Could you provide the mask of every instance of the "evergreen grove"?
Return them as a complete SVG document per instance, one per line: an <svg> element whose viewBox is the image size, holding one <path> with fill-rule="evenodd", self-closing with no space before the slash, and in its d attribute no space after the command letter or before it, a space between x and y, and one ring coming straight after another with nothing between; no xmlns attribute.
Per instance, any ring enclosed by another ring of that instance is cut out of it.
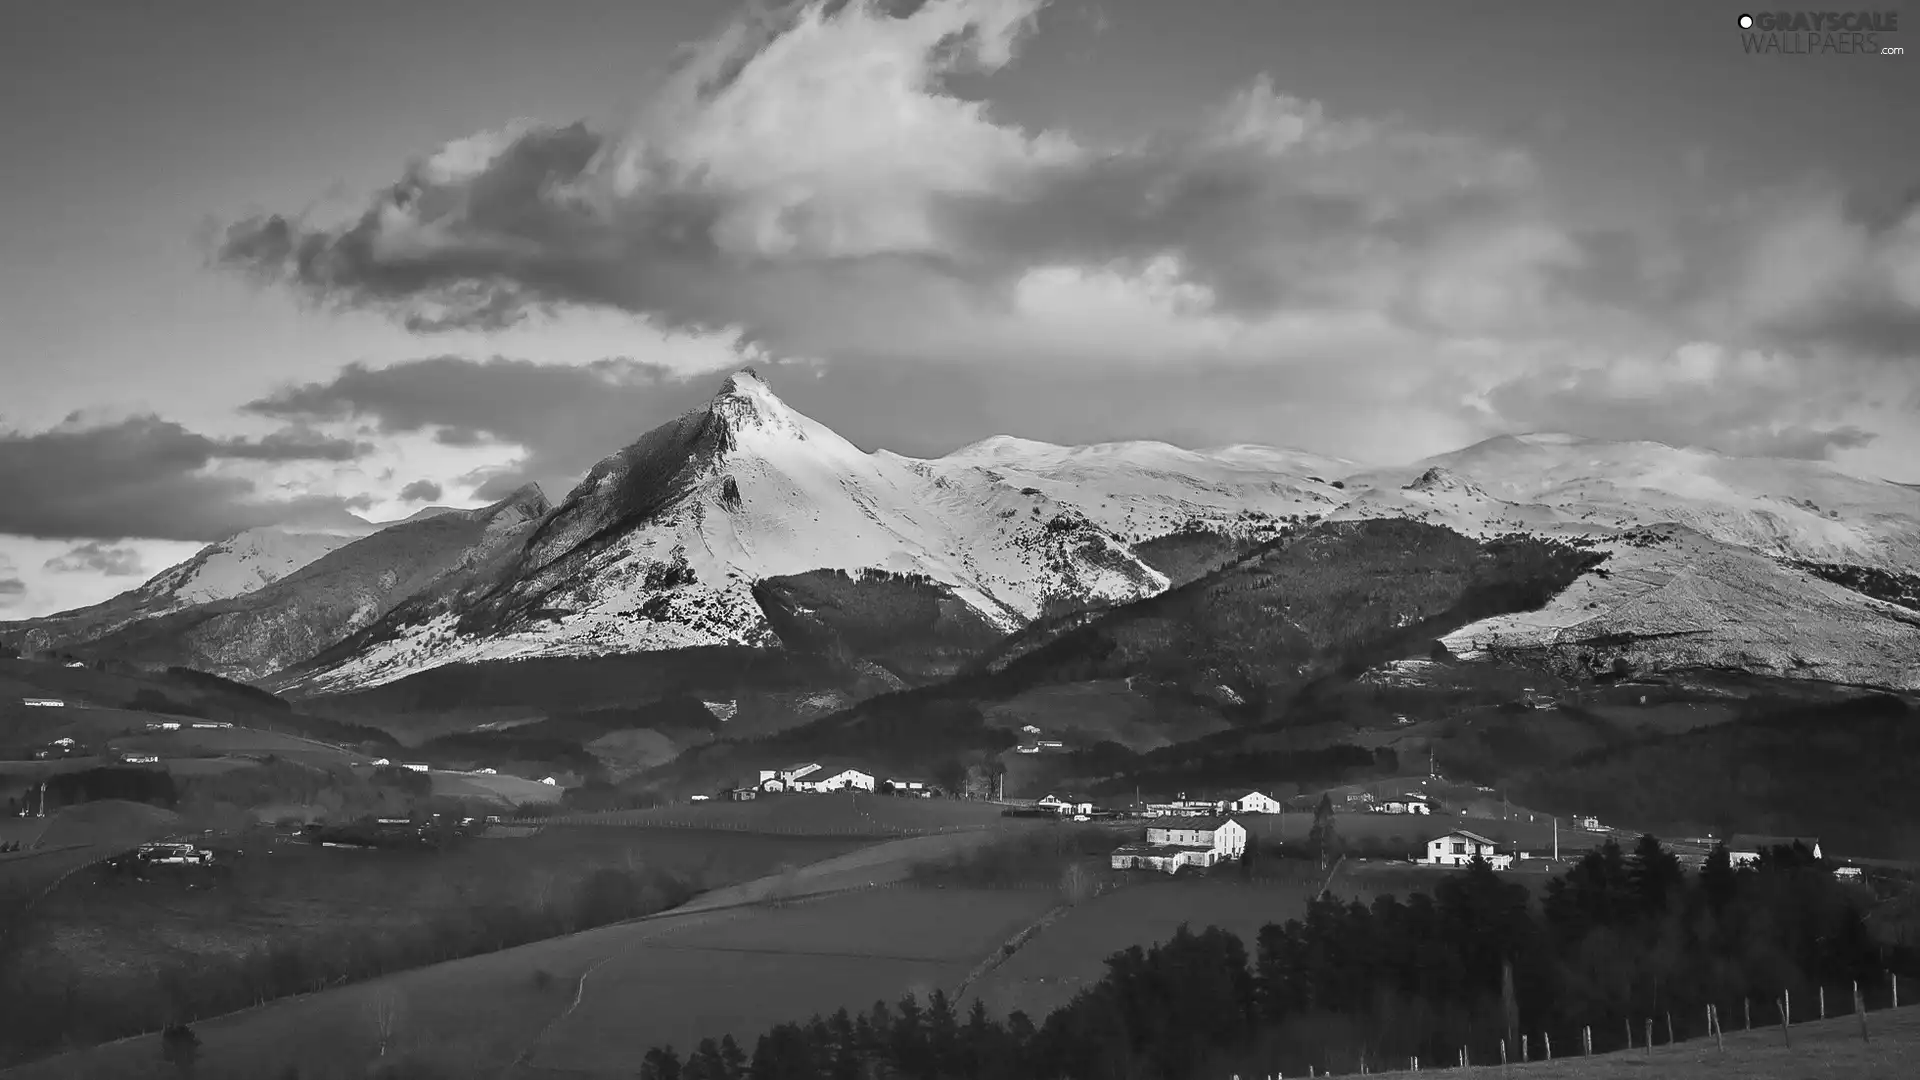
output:
<svg viewBox="0 0 1920 1080"><path fill-rule="evenodd" d="M654 1047L640 1064L644 1080L865 1080L871 1078L1050 1080L1173 1080L1258 1075L1402 1068L1416 1055L1424 1068L1453 1065L1463 1046L1474 1063L1498 1062L1502 1038L1516 1055L1524 1033L1538 1058L1546 1036L1559 1057L1580 1053L1586 1026L1596 1053L1642 1044L1645 1021L1656 1020L1656 1041L1706 1034L1706 1005L1717 1004L1726 1027L1779 1022L1775 1001L1789 991L1802 1018L1821 986L1845 1003L1856 980L1876 1007L1887 1003L1890 973L1915 974L1920 954L1871 937L1865 917L1874 897L1858 886L1840 882L1803 848L1778 849L1737 870L1722 846L1692 875L1650 835L1628 852L1611 841L1550 882L1537 904L1526 886L1503 880L1483 860L1440 881L1432 894L1380 898L1370 906L1320 896L1302 918L1261 928L1251 954L1239 935L1213 927L1111 955L1104 978L1038 1024L1021 1012L993 1020L977 999L963 1017L943 993L781 1025L761 1036L751 1056L729 1040L704 1039L684 1060L672 1047Z"/></svg>

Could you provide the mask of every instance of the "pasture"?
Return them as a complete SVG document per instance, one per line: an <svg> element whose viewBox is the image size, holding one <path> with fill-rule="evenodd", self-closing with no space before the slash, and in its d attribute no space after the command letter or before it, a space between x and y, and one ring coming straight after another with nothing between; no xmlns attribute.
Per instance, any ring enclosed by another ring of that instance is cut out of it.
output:
<svg viewBox="0 0 1920 1080"><path fill-rule="evenodd" d="M433 796L489 800L509 805L558 803L565 793L562 788L522 777L504 774L474 774L436 770L429 773Z"/></svg>
<svg viewBox="0 0 1920 1080"><path fill-rule="evenodd" d="M362 1076L377 1052L377 1015L383 1002L396 1017L395 1052L422 1047L453 1076L499 1075L572 1005L581 975L595 969L582 1003L591 999L594 979L619 956L668 931L757 918L784 909L759 906L777 897L795 898L902 879L914 862L946 855L984 841L994 834L982 831L903 839L865 847L794 870L713 891L670 913L409 970L360 983L275 1001L216 1018L196 1017L193 1027L203 1042L200 1080L237 1080L276 1075L285 1065L297 1063L305 1076ZM146 1034L22 1065L0 1074L21 1080L158 1079L173 1074L160 1060L155 1036ZM635 1066L628 1060L609 1075L631 1077ZM743 988L717 979L723 990L700 993L737 993ZM690 833L691 841L741 839ZM487 841L517 848L532 841ZM880 895L905 896L907 890L887 890ZM691 981L678 988L689 994L696 992Z"/></svg>
<svg viewBox="0 0 1920 1080"><path fill-rule="evenodd" d="M656 808L559 816L548 820L571 823L745 831L796 836L821 835L889 836L933 833L992 826L1005 822L1000 805L976 800L924 799L854 792L848 793L763 795L747 802L713 801Z"/></svg>
<svg viewBox="0 0 1920 1080"><path fill-rule="evenodd" d="M1550 818L1535 815L1532 821L1524 811L1515 811L1510 818L1439 815L1402 815L1360 812L1334 814L1334 830L1341 839L1356 842L1377 841L1398 844L1404 842L1411 848L1422 848L1426 841L1458 828L1474 832L1507 845L1516 845L1534 853L1552 851L1554 828ZM1246 827L1250 836L1265 841L1305 843L1312 826L1311 813L1287 813L1275 815L1248 815L1235 817ZM1576 829L1563 818L1557 830L1562 856L1598 847L1615 834Z"/></svg>
<svg viewBox="0 0 1920 1080"><path fill-rule="evenodd" d="M844 1007L857 1012L912 991L922 995L939 988L951 996L972 968L1057 902L1048 892L897 888L855 892L691 926L657 937L617 956L593 974L578 1007L548 1030L529 1060L534 1067L609 1076L625 1075L652 1044L690 1047L701 1038L731 1034L746 1046L773 1025Z"/></svg>

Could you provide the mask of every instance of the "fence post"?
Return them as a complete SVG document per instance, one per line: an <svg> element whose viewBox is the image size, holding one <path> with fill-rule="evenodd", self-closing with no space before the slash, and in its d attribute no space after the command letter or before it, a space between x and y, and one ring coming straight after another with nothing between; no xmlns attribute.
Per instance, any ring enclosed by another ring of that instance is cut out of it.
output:
<svg viewBox="0 0 1920 1080"><path fill-rule="evenodd" d="M1860 1031L1863 1042L1870 1042L1865 1002L1857 980L1853 982L1853 993L1854 1009L1859 1018Z"/></svg>
<svg viewBox="0 0 1920 1080"><path fill-rule="evenodd" d="M1743 1001L1744 1023L1744 1030L1751 1031L1751 999L1746 997Z"/></svg>
<svg viewBox="0 0 1920 1080"><path fill-rule="evenodd" d="M1717 1005L1711 1006L1712 1012L1712 1026L1715 1034L1717 1050L1724 1052L1723 1030L1720 1024L1717 1009Z"/></svg>
<svg viewBox="0 0 1920 1080"><path fill-rule="evenodd" d="M1585 1025L1582 1030L1583 1052L1584 1056L1591 1056L1592 1052L1591 1029L1591 1025Z"/></svg>
<svg viewBox="0 0 1920 1080"><path fill-rule="evenodd" d="M1899 977L1897 973L1890 973L1892 992L1892 1007L1899 1008Z"/></svg>
<svg viewBox="0 0 1920 1080"><path fill-rule="evenodd" d="M1783 1022L1787 1024L1791 1024L1791 994L1790 989L1785 989L1781 998Z"/></svg>
<svg viewBox="0 0 1920 1080"><path fill-rule="evenodd" d="M1669 1041L1669 1045L1675 1042L1675 1034L1671 1015L1671 1011L1664 1011L1664 1017Z"/></svg>
<svg viewBox="0 0 1920 1080"><path fill-rule="evenodd" d="M1552 1062L1552 1049L1551 1036L1550 1032L1543 1032L1543 1041L1546 1061Z"/></svg>
<svg viewBox="0 0 1920 1080"><path fill-rule="evenodd" d="M1623 1019L1623 1025L1626 1036L1627 1045L1627 1049L1632 1049L1631 1035L1632 1030L1630 1017Z"/></svg>
<svg viewBox="0 0 1920 1080"><path fill-rule="evenodd" d="M1522 1033L1521 1038L1521 1058L1523 1062L1530 1061L1530 1035Z"/></svg>
<svg viewBox="0 0 1920 1080"><path fill-rule="evenodd" d="M1779 1008L1784 1045L1791 1050L1790 1024L1788 1020L1787 1003L1782 999L1776 1002Z"/></svg>
<svg viewBox="0 0 1920 1080"><path fill-rule="evenodd" d="M1508 1067L1507 1041L1503 1037L1499 1042L1501 1065L1504 1073Z"/></svg>
<svg viewBox="0 0 1920 1080"><path fill-rule="evenodd" d="M1827 1016L1824 984L1818 988L1818 1005L1819 1019L1824 1020Z"/></svg>
<svg viewBox="0 0 1920 1080"><path fill-rule="evenodd" d="M1653 1056L1653 1022L1650 1016L1644 1021L1645 1026L1646 1048L1649 1057Z"/></svg>

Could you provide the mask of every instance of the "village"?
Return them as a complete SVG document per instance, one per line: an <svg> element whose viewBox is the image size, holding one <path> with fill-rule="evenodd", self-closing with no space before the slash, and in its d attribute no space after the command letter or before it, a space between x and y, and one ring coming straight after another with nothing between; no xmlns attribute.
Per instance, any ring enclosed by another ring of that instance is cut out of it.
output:
<svg viewBox="0 0 1920 1080"><path fill-rule="evenodd" d="M1008 798L996 790L991 797L1007 816L1107 824L1130 831L1145 830L1144 839L1123 841L1110 852L1111 868L1175 874L1207 870L1246 859L1250 843L1286 835L1278 821L1287 815L1315 816L1329 812L1331 832L1339 836L1346 822L1405 819L1393 835L1416 849L1393 861L1441 869L1461 869L1483 859L1494 871L1554 873L1610 839L1629 848L1639 832L1607 827L1595 815L1546 816L1494 802L1487 787L1472 788L1475 798L1445 798L1416 789L1441 779L1432 772L1425 778L1379 784L1380 792L1358 788L1283 797L1267 791L1251 790L1192 796L1183 793L1167 801L1132 800L1118 806L1072 792L1051 792L1034 799ZM767 796L858 792L914 798L959 797L924 779L890 776L846 761L805 761L759 771L755 783L728 788L717 797L741 802ZM1711 836L1662 840L1682 863L1697 870L1722 841L1735 868L1751 864L1777 848L1802 848L1815 860L1827 859L1818 837L1733 834L1723 841ZM1836 859L1835 877L1859 879L1861 866ZM695 794L690 801L709 802L716 796Z"/></svg>

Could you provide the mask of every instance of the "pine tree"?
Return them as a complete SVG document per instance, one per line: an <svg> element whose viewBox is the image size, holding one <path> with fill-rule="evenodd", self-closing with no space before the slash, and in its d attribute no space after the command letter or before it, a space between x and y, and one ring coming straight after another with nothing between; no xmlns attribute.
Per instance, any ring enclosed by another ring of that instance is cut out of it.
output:
<svg viewBox="0 0 1920 1080"><path fill-rule="evenodd" d="M742 1080L746 1077L748 1061L746 1054L730 1033L721 1039L719 1047L719 1056L724 1069L726 1080Z"/></svg>
<svg viewBox="0 0 1920 1080"><path fill-rule="evenodd" d="M1318 858L1321 870L1325 870L1337 840L1333 805L1329 794L1324 794L1316 807L1308 837L1308 845Z"/></svg>
<svg viewBox="0 0 1920 1080"><path fill-rule="evenodd" d="M643 1058L640 1073L641 1080L682 1080L682 1069L680 1059L671 1046L657 1046L647 1051Z"/></svg>

